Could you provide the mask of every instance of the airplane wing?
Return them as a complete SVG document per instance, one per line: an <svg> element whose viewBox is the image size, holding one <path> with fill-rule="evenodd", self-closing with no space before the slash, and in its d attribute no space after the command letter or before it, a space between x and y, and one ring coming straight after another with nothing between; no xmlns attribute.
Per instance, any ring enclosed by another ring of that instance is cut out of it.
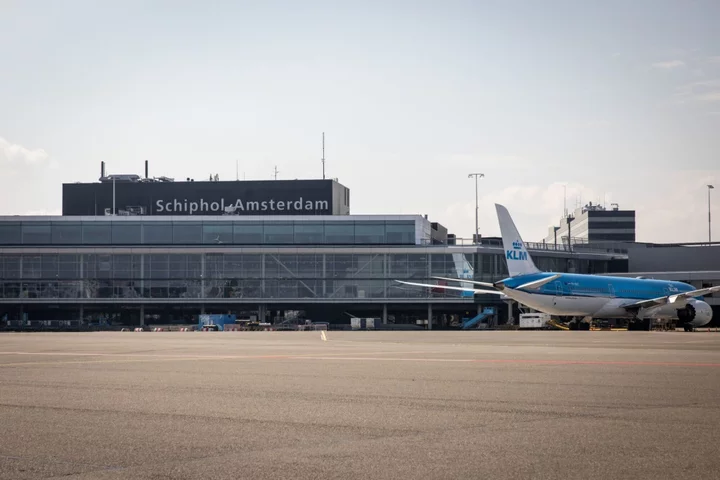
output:
<svg viewBox="0 0 720 480"><path fill-rule="evenodd" d="M469 292L473 292L477 294L494 294L504 296L505 294L497 290L483 290L468 288L447 286L443 285L427 284L416 283L397 280L394 281L404 285L434 288L463 291Z"/></svg>
<svg viewBox="0 0 720 480"><path fill-rule="evenodd" d="M561 277L561 274L556 274L549 277L534 281L523 284L514 288L518 290L521 289L537 289Z"/></svg>
<svg viewBox="0 0 720 480"><path fill-rule="evenodd" d="M632 303L622 306L627 310L631 310L641 308L645 308L654 306L674 303L680 300L693 298L710 294L720 292L720 286L714 286L681 293L656 298Z"/></svg>
<svg viewBox="0 0 720 480"><path fill-rule="evenodd" d="M482 286L485 287L491 288L495 288L493 284L491 283L482 282L465 279L460 278L456 278L440 277L435 276L431 278L448 281L453 281L465 283L469 283Z"/></svg>

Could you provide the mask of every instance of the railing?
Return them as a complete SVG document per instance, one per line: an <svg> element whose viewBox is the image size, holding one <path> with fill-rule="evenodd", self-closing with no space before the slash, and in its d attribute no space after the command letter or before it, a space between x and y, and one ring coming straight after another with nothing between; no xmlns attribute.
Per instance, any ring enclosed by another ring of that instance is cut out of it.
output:
<svg viewBox="0 0 720 480"><path fill-rule="evenodd" d="M627 254L627 249L611 247L603 247L599 245L588 244L587 239L581 238L573 239L572 247L563 243L529 242L525 242L526 249L533 251L580 252L591 253L614 253ZM429 246L444 247L451 246L478 247L503 248L503 244L501 239L491 238L482 238L476 243L472 238L461 238L455 237L453 245L441 244L430 244L430 240L421 242L422 245Z"/></svg>

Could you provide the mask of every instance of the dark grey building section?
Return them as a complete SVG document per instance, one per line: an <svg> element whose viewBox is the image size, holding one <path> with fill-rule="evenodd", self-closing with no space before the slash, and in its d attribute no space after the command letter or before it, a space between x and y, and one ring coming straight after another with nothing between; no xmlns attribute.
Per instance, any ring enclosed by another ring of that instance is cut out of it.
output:
<svg viewBox="0 0 720 480"><path fill-rule="evenodd" d="M623 247L628 251L629 263L629 272L651 272L716 271L720 271L720 244L715 244L710 246L704 245L656 244L642 243L628 244Z"/></svg>
<svg viewBox="0 0 720 480"><path fill-rule="evenodd" d="M603 242L634 242L636 238L635 210L620 210L618 206L614 203L611 209L607 209L603 206L589 203L583 207L576 209L573 213L562 218L558 226L550 227L544 242L554 244L579 244Z"/></svg>
<svg viewBox="0 0 720 480"><path fill-rule="evenodd" d="M350 211L350 200L349 189L334 180L280 180L258 181L186 181L180 182L150 180L128 175L119 177L114 181L105 176L100 183L81 183L63 184L63 216L97 216L113 214L113 204L118 215L155 215L190 216L235 214L233 215L348 215Z"/></svg>

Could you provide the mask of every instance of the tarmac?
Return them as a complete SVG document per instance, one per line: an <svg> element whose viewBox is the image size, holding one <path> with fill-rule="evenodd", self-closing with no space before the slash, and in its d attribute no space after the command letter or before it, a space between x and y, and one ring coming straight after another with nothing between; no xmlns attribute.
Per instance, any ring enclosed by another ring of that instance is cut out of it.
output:
<svg viewBox="0 0 720 480"><path fill-rule="evenodd" d="M720 467L720 334L671 332L425 332L328 332L324 341L319 332L167 332L0 334L0 479L381 479L699 479L716 478Z"/></svg>

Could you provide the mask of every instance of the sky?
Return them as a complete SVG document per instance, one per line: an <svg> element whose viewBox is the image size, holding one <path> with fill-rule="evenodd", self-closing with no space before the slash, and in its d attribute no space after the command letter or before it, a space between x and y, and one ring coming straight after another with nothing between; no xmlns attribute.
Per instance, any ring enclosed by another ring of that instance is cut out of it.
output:
<svg viewBox="0 0 720 480"><path fill-rule="evenodd" d="M475 227L475 183L467 174L479 172L479 230L483 236L499 235L494 203L506 204L526 241L542 240L551 224L559 222L565 201L571 210L590 201L636 210L638 241L699 242L708 240L708 183L718 186L711 195L714 239L720 239L720 2L714 0L548 1L486 0L462 1L273 1L254 2L126 1L121 2L0 0L0 214L60 214L62 183L97 181L102 160L109 173L143 173L145 159L150 161L150 175L201 179L217 173L221 180L243 179L271 179L276 166L279 179L320 178L322 131L326 136L326 173L350 188L352 214L426 214L460 237L471 237Z"/></svg>

